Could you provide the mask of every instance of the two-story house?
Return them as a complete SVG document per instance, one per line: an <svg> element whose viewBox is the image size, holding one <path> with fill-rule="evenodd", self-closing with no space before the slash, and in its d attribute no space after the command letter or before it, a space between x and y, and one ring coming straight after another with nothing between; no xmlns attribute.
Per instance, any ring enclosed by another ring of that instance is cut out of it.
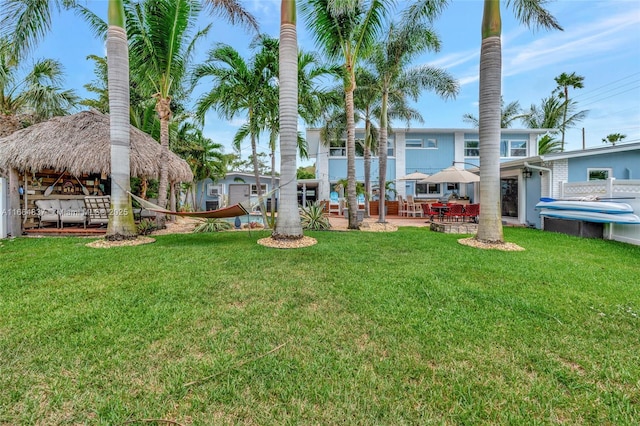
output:
<svg viewBox="0 0 640 426"><path fill-rule="evenodd" d="M417 198L440 198L455 192L458 196L468 196L473 200L478 198L478 189L473 184L461 185L455 182L436 184L428 184L417 181L401 180L403 176L417 171L430 175L454 164L461 168L473 168L479 164L479 135L477 129L448 129L410 128L408 129L396 129L389 137L387 148L388 158L386 180L394 182L397 193L404 196L413 195ZM307 138L310 156L316 160L316 176L318 183L318 200L329 199L336 182L347 177L346 138L330 141L321 141L320 129L307 129ZM548 129L502 129L500 151L502 163L537 155L539 135L547 133ZM364 160L361 149L356 147L356 179L360 182L364 181ZM371 165L371 178L374 183L378 181L379 167L378 157L373 155ZM356 140L362 140L364 136L364 129L356 129ZM503 186L510 187L515 183L503 181Z"/></svg>

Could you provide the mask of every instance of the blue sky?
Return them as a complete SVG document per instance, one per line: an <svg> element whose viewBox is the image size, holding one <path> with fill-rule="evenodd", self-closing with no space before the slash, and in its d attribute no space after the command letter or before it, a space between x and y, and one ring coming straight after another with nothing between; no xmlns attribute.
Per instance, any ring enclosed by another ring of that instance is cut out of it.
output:
<svg viewBox="0 0 640 426"><path fill-rule="evenodd" d="M640 2L632 0L589 1L577 0L561 0L547 4L549 9L563 27L564 31L529 30L517 22L512 11L503 7L502 15L503 79L503 95L505 102L518 101L524 109L533 104L539 105L542 98L549 96L556 86L554 79L563 72L574 72L584 77L584 88L570 91L569 97L577 101L579 110L589 110L588 116L577 128L566 131L567 151L583 147L583 126L586 147L603 146L601 139L611 133L627 134L626 142L640 141ZM442 40L442 50L419 58L416 64L428 64L446 69L461 83L461 91L455 100L443 101L432 93L425 91L416 106L425 118L425 123L414 123L411 127L468 128L461 118L466 113L478 114L478 78L482 0L454 0L434 25ZM104 44L93 37L86 24L73 14L62 12L54 16L52 30L33 56L59 59L66 68L66 87L74 88L83 97L88 95L82 86L94 79L93 63L85 59L90 54L105 55ZM209 48L216 42L227 43L244 52L253 36L241 28L229 26L219 18L215 18L214 25L207 40L200 45L197 61L202 59ZM275 37L279 35L280 0L244 0L243 4L257 19L263 32ZM212 112L206 118L205 135L229 147L234 134L242 118L227 123ZM299 16L298 34L300 48L311 51L317 50L301 16ZM107 4L106 0L88 1L89 7L101 16L106 17ZM243 147L243 157L250 151L247 142ZM267 153L266 137L260 147ZM405 7L408 2L398 1L399 8Z"/></svg>

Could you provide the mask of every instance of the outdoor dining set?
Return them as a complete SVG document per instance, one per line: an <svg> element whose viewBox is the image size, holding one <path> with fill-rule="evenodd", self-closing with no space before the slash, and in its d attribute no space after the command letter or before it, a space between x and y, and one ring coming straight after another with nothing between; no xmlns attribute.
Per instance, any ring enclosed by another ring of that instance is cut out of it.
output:
<svg viewBox="0 0 640 426"><path fill-rule="evenodd" d="M437 202L432 203L416 201L410 194L406 199L399 197L399 215L410 217L429 217L432 222L435 218L440 221L466 221L477 222L480 210L480 204L465 204L449 202L445 203Z"/></svg>

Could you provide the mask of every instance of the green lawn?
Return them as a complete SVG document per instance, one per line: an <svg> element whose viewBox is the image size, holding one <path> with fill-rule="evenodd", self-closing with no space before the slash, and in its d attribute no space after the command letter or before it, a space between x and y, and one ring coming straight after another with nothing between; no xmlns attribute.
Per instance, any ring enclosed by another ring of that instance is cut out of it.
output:
<svg viewBox="0 0 640 426"><path fill-rule="evenodd" d="M183 425L249 424L254 425L309 424L348 425L505 424L636 425L640 423L640 247L607 241L582 239L528 229L505 228L505 238L527 249L522 252L484 251L457 244L458 236L433 233L424 228L402 228L396 233L330 232L308 233L319 240L317 245L299 250L276 250L257 245L256 240L269 234L263 231L161 236L151 245L105 249L85 248L86 238L26 238L0 243L0 425L115 424L167 424L150 419L171 420Z"/></svg>

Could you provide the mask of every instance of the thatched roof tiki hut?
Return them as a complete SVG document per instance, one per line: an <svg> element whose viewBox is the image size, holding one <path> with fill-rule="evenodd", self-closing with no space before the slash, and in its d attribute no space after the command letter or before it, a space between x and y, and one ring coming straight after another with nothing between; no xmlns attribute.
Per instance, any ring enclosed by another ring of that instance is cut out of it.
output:
<svg viewBox="0 0 640 426"><path fill-rule="evenodd" d="M10 208L31 211L34 200L46 198L45 193L46 188L58 182L56 189L49 197L66 199L83 197L80 188L86 188L93 193L101 193L100 181L110 176L111 166L110 128L108 116L92 110L72 115L59 117L16 131L10 135L0 139L0 171L9 176L11 197ZM148 135L131 125L130 138L130 172L132 177L155 179L159 178L160 164L160 144ZM170 183L191 182L193 177L189 164L171 152L169 158L169 179ZM26 216L21 219L25 227L35 226L33 219ZM21 232L21 226L17 225L18 230L10 223L13 232ZM21 202L19 192L24 194Z"/></svg>

